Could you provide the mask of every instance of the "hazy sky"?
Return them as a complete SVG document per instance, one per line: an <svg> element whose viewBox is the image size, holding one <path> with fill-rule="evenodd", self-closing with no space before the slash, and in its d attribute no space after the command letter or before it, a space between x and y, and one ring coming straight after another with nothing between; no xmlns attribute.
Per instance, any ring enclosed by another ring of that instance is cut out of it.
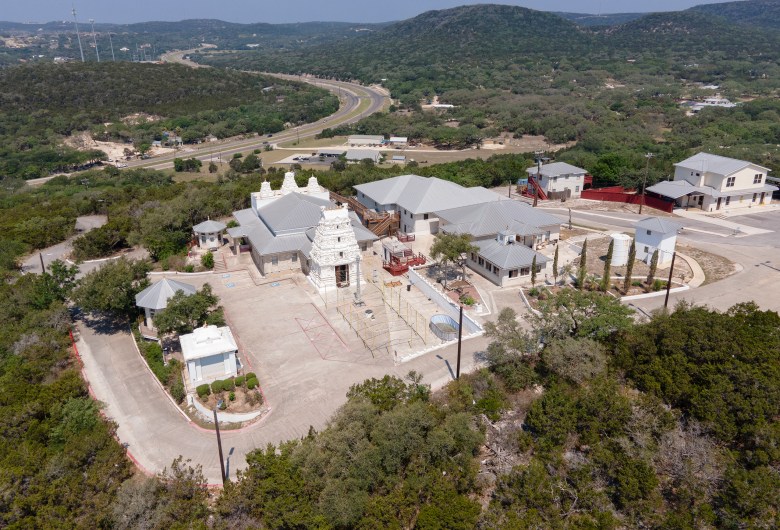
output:
<svg viewBox="0 0 780 530"><path fill-rule="evenodd" d="M38 0L0 0L0 20L45 22L70 18L71 3L75 3L80 21L92 18L100 22L128 23L155 20L177 20L197 18L214 18L237 22L287 22L320 21L377 22L405 19L431 9L441 9L465 4L490 3L466 0L392 0L388 2L358 0L195 0ZM681 10L702 3L718 3L716 0L590 0L507 0L494 2L550 11L565 11L585 13L607 13Z"/></svg>

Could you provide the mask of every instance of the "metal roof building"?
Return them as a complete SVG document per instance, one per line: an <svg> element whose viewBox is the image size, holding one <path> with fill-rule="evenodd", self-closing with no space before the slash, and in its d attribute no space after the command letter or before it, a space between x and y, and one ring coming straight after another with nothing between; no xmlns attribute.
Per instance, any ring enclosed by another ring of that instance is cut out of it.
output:
<svg viewBox="0 0 780 530"><path fill-rule="evenodd" d="M518 235L530 235L541 234L562 223L562 219L556 216L534 208L524 202L504 200L457 208L453 208L435 212L440 219L440 230L448 233L461 234L469 233L475 238L492 237L501 230L509 229Z"/></svg>
<svg viewBox="0 0 780 530"><path fill-rule="evenodd" d="M178 291L181 291L188 295L193 294L198 290L194 286L171 279L165 278L148 287L136 295L135 299L137 307L155 310L160 310L166 308L168 300Z"/></svg>

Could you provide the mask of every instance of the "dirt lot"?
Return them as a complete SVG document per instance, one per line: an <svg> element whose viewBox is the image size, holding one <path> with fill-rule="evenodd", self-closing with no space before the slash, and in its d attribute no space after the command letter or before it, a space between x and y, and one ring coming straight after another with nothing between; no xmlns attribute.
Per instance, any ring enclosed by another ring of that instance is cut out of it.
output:
<svg viewBox="0 0 780 530"><path fill-rule="evenodd" d="M678 245L677 250L693 258L703 269L705 276L705 280L703 285L719 281L736 272L735 263L724 257L704 251L694 247L683 245Z"/></svg>

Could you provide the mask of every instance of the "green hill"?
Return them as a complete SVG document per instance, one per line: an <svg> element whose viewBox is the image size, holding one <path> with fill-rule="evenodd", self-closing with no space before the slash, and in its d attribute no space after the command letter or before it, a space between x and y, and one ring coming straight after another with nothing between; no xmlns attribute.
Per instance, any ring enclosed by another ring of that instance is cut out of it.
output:
<svg viewBox="0 0 780 530"><path fill-rule="evenodd" d="M776 0L749 0L747 1L737 1L713 4L706 4L693 7L689 11L705 13L722 17L733 23L773 29L780 29L780 1Z"/></svg>

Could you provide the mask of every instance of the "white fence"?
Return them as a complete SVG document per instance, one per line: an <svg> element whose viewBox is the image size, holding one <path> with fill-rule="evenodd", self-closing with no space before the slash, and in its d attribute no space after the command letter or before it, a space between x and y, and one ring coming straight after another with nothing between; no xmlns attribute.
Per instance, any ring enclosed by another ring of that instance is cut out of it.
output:
<svg viewBox="0 0 780 530"><path fill-rule="evenodd" d="M418 272L414 269L409 269L408 273L410 283L414 286L422 291L428 298L439 306L443 312L458 322L459 318L459 306L451 300ZM464 333L469 335L483 332L483 327L464 311L463 319Z"/></svg>

